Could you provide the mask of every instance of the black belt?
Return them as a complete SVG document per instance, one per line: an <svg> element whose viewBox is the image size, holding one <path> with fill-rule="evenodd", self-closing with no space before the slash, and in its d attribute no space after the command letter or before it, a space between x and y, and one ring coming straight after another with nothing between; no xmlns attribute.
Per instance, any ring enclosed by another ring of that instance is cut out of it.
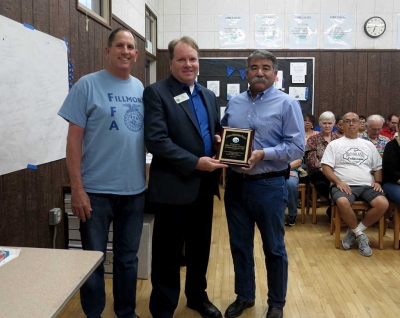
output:
<svg viewBox="0 0 400 318"><path fill-rule="evenodd" d="M287 170L282 170L280 171L276 171L259 174L251 175L244 173L239 173L232 171L233 172L238 175L242 175L245 180L257 180L276 177L285 176Z"/></svg>

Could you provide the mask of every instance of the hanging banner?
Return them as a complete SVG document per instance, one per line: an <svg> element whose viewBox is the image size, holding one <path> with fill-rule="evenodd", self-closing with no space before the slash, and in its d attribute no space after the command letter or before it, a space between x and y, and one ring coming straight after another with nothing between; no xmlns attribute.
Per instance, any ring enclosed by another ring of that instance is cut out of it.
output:
<svg viewBox="0 0 400 318"><path fill-rule="evenodd" d="M353 14L328 14L324 16L324 25L323 44L323 48L328 49L354 49L354 39L353 18Z"/></svg>
<svg viewBox="0 0 400 318"><path fill-rule="evenodd" d="M289 42L289 49L317 49L317 18L316 14L291 14L290 17Z"/></svg>
<svg viewBox="0 0 400 318"><path fill-rule="evenodd" d="M235 15L232 14L228 15L219 15L220 22L219 41L219 49L245 49L249 47L247 43L248 39L247 30L248 29L247 16L245 15Z"/></svg>
<svg viewBox="0 0 400 318"><path fill-rule="evenodd" d="M281 49L283 46L283 37L284 19L283 15L277 14L255 14L255 47L258 49Z"/></svg>

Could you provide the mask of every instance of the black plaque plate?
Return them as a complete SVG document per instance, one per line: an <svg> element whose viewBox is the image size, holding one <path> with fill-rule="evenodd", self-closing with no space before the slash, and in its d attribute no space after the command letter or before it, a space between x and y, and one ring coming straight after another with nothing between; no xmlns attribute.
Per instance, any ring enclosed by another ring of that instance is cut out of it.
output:
<svg viewBox="0 0 400 318"><path fill-rule="evenodd" d="M222 127L221 134L221 142L218 149L217 158L222 163L233 165L243 166L248 167L248 161L251 155L254 135L254 130L250 129L245 129L226 127Z"/></svg>

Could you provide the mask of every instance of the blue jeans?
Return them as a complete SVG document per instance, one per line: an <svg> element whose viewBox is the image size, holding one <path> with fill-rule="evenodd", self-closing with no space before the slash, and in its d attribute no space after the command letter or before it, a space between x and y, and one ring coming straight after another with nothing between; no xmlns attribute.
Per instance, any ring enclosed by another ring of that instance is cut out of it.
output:
<svg viewBox="0 0 400 318"><path fill-rule="evenodd" d="M395 183L385 183L384 185L383 183L383 188L384 192L389 200L395 202L399 207L400 205L400 185Z"/></svg>
<svg viewBox="0 0 400 318"><path fill-rule="evenodd" d="M113 220L113 281L114 311L118 317L136 317L135 311L136 305L136 285L138 265L138 261L137 254L139 247L143 223L144 199L144 193L132 195L95 194L88 193L92 209L91 218L84 222L80 221L80 230L83 249L88 250L102 251L105 258L109 228ZM88 317L100 317L105 307L105 298L104 265L102 263L82 286L80 292L81 302L83 310Z"/></svg>
<svg viewBox="0 0 400 318"><path fill-rule="evenodd" d="M255 223L258 227L262 238L267 271L268 293L268 304L272 306L281 307L285 306L287 288L288 270L288 260L284 240L284 228L283 224L287 199L287 190L285 177L279 177L250 181L244 180L241 174L231 173L228 178L224 197L230 240L231 251L233 259L235 274L235 292L239 300L246 301L253 301L255 297L254 242Z"/></svg>
<svg viewBox="0 0 400 318"><path fill-rule="evenodd" d="M297 211L298 191L298 187L299 179L296 177L292 176L291 175L287 181L288 199L288 215L293 216L297 216Z"/></svg>

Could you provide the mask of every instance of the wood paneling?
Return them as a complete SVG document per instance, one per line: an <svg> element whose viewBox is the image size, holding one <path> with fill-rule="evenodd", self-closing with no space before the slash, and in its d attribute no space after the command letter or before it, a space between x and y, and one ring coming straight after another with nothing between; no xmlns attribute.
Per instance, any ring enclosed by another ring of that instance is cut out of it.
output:
<svg viewBox="0 0 400 318"><path fill-rule="evenodd" d="M47 164L39 165L37 170L23 170L0 176L0 245L39 247L52 247L53 235L53 228L48 225L48 216L49 210L55 207L63 208L62 185L69 182L65 159L61 159ZM104 50L110 30L89 17L88 30L86 30L86 15L76 9L76 1L68 0L1 0L0 5L0 14L6 17L21 23L25 22L33 25L36 29L61 39L65 36L68 42L71 51L69 57L74 65L74 83L83 75L105 68L107 61L104 55ZM131 74L144 82L145 66L144 38L136 36L140 56ZM65 246L65 230L63 222L58 227L56 245L59 249ZM113 27L121 27L122 24L113 20Z"/></svg>
<svg viewBox="0 0 400 318"><path fill-rule="evenodd" d="M385 117L390 113L400 113L400 107L400 60L400 52L396 50L328 50L306 51L281 50L272 52L278 57L315 57L314 114L317 119L322 112L330 110L337 116L342 116L345 112L353 111L365 116L376 114L380 114ZM200 57L246 57L254 50L200 50ZM157 80L169 76L169 55L167 50L157 50Z"/></svg>
<svg viewBox="0 0 400 318"><path fill-rule="evenodd" d="M53 34L50 33L50 13L49 0L33 0L33 26L39 31L53 35ZM57 1L53 1L51 2L55 2ZM23 22L25 21L20 21Z"/></svg>
<svg viewBox="0 0 400 318"><path fill-rule="evenodd" d="M337 104L338 107L341 106L340 110L338 110L340 116L347 111L356 108L357 85L357 81L353 80L358 71L357 64L357 52L344 52L343 70L347 75L343 77L343 90L342 103L341 105ZM351 77L350 74L355 74Z"/></svg>
<svg viewBox="0 0 400 318"><path fill-rule="evenodd" d="M21 21L33 25L33 0L21 0L21 5L22 9L21 16Z"/></svg>

